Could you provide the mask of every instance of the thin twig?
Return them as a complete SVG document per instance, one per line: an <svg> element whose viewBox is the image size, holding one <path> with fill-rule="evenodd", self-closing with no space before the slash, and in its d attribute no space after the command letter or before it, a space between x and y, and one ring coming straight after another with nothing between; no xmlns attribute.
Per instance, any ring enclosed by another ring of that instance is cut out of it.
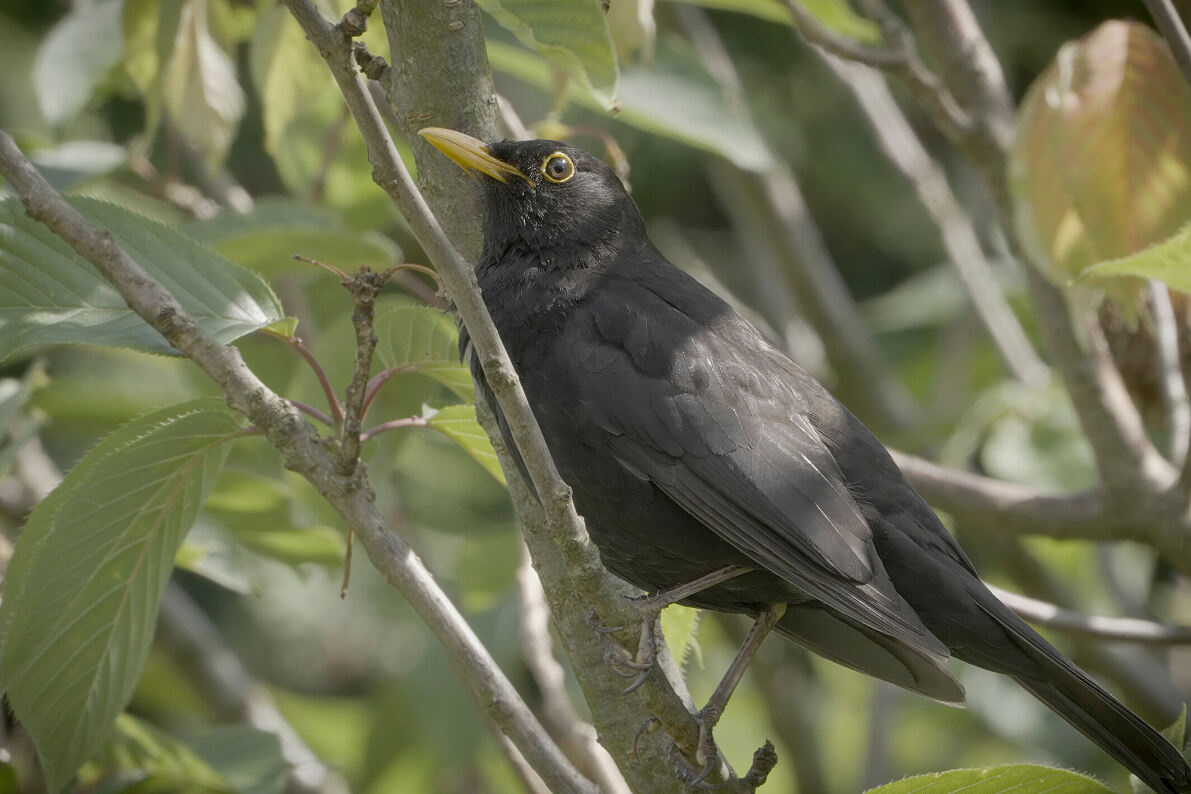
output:
<svg viewBox="0 0 1191 794"><path fill-rule="evenodd" d="M245 414L281 453L286 466L309 480L362 539L375 566L398 588L447 650L481 705L555 791L595 794L593 787L575 771L534 717L476 635L407 544L389 528L372 501L370 488L359 478L348 481L335 475L334 462L296 410L271 390L246 366L236 347L221 345L204 332L174 297L119 246L109 232L97 230L50 186L19 150L10 136L0 131L0 171L21 198L29 215L59 235L116 287L130 307L217 383L233 408Z"/></svg>
<svg viewBox="0 0 1191 794"><path fill-rule="evenodd" d="M411 416L387 421L374 426L363 432L360 436L361 443L366 441L382 433L392 430L409 427L422 427L428 425L428 420L420 416Z"/></svg>
<svg viewBox="0 0 1191 794"><path fill-rule="evenodd" d="M378 340L374 330L375 299L395 268L390 268L378 273L365 266L344 284L351 295L354 306L352 320L356 338L356 351L352 375L345 393L343 425L339 440L338 471L341 476L349 476L355 470L360 449L363 418L374 353Z"/></svg>
<svg viewBox="0 0 1191 794"><path fill-rule="evenodd" d="M1191 85L1191 38L1171 0L1144 0L1145 4L1167 43L1186 81Z"/></svg>
<svg viewBox="0 0 1191 794"><path fill-rule="evenodd" d="M313 354L300 337L295 335L289 336L265 330L266 335L281 340L298 353L307 363L316 376L330 407L332 420L331 425L337 428L341 427L344 420L343 407L337 396L326 372Z"/></svg>
<svg viewBox="0 0 1191 794"><path fill-rule="evenodd" d="M324 424L334 428L335 425L334 420L328 415L303 402L289 398L288 402L302 412Z"/></svg>
<svg viewBox="0 0 1191 794"><path fill-rule="evenodd" d="M1157 645L1191 644L1191 626L1170 626L1152 621L1133 618L1089 615L989 585L989 589L1004 603L1024 619L1057 631L1082 635L1098 639Z"/></svg>
<svg viewBox="0 0 1191 794"><path fill-rule="evenodd" d="M285 0L288 8L327 63L366 143L374 178L402 213L445 285L466 327L487 381L497 399L534 485L543 514L546 536L527 538L536 557L554 556L550 563L565 574L570 599L580 594L608 620L632 619L621 588L608 576L572 502L569 487L561 480L517 377L477 287L474 272L454 248L407 172L368 88L355 65L348 40L324 19L310 0ZM644 707L660 716L670 737L693 759L698 742L698 727L689 709L674 689L682 683L665 676L653 676L639 691L645 704L604 703L601 699L590 700L604 741L627 743L632 739L608 733L608 726L634 720ZM553 788L584 786L588 784L558 777L562 768L553 759L529 752L518 740L528 738L523 734L509 736ZM599 660L598 641L571 609L566 627L571 648L584 647L584 659ZM603 690L622 684L602 666L586 670L588 684L596 683ZM445 31L458 37L460 29Z"/></svg>

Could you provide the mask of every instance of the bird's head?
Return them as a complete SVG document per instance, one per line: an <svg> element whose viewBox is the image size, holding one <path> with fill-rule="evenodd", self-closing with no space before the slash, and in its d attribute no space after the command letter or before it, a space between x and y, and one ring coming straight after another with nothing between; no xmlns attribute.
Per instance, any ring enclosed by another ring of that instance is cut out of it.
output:
<svg viewBox="0 0 1191 794"><path fill-rule="evenodd" d="M612 169L599 158L565 143L549 140L504 141L488 144L461 133L443 128L425 128L418 133L468 172L480 174L482 197L485 249L490 253L518 244L549 258L557 258L560 265L590 261L591 256L619 247L624 241L643 237L644 225L637 207ZM564 250L579 254L578 260L560 255Z"/></svg>

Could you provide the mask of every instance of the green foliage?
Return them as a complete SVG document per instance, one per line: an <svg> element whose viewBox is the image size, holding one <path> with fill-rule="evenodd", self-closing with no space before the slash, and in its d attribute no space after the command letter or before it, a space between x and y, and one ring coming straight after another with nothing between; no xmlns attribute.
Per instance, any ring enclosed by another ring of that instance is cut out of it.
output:
<svg viewBox="0 0 1191 794"><path fill-rule="evenodd" d="M487 436L476 420L474 404L461 404L444 407L427 416L429 427L441 433L461 447L501 484L505 484L505 479L495 452Z"/></svg>
<svg viewBox="0 0 1191 794"><path fill-rule="evenodd" d="M531 47L573 74L579 75L601 105L608 108L612 103L617 89L617 63L604 12L598 0L555 0L547 4L534 0L480 0L480 6L503 26L513 32L527 46Z"/></svg>
<svg viewBox="0 0 1191 794"><path fill-rule="evenodd" d="M95 91L121 59L122 53L120 23L123 0L83 0L55 25L39 47L33 71L37 97L43 114L51 124L59 125L71 121L88 102Z"/></svg>
<svg viewBox="0 0 1191 794"><path fill-rule="evenodd" d="M874 23L856 14L845 0L803 0L802 4L820 23L837 32L863 42L870 43L880 40L879 30ZM752 15L768 21L789 24L793 24L792 16L778 0L679 0L683 2L691 2L713 9L737 12Z"/></svg>
<svg viewBox="0 0 1191 794"><path fill-rule="evenodd" d="M1050 68L1032 84L1020 110L1020 127L1011 158L1011 174L1019 233L1031 246L1037 260L1049 266L1048 275L1062 286L1097 263L1126 257L1173 235L1191 215L1191 138L1176 131L1191 126L1191 92L1163 40L1148 27L1135 22L1108 21L1081 40L1063 46Z"/></svg>
<svg viewBox="0 0 1191 794"><path fill-rule="evenodd" d="M30 346L67 343L109 345L161 353L173 352L163 338L129 308L118 292L63 240L26 215L18 200L0 201L0 350L6 358ZM141 267L167 287L205 331L224 344L281 319L284 313L274 293L259 277L230 263L168 227L106 202L79 198L71 202L91 223L108 230Z"/></svg>
<svg viewBox="0 0 1191 794"><path fill-rule="evenodd" d="M115 777L121 785L142 784L151 781L149 785L166 787L170 790L180 790L204 792L233 792L219 772L185 744L151 725L128 714L120 714L115 720L112 736L92 758L80 774L81 778L101 787Z"/></svg>
<svg viewBox="0 0 1191 794"><path fill-rule="evenodd" d="M313 266L293 258L294 253L334 266L346 271L364 265L380 271L401 260L401 250L392 240L372 230L348 230L338 215L293 201L278 199L266 199L256 202L251 212L243 214L225 213L211 220L187 224L185 231L220 254L242 266L269 276L295 272L310 272Z"/></svg>
<svg viewBox="0 0 1191 794"><path fill-rule="evenodd" d="M1173 289L1191 293L1191 226L1187 226L1169 238L1129 256L1103 262L1088 268L1082 273L1086 277L1102 278L1126 276L1155 279L1163 282Z"/></svg>
<svg viewBox="0 0 1191 794"><path fill-rule="evenodd" d="M737 111L724 105L722 93L701 62L689 49L663 37L654 65L628 68L621 72L618 96L620 109L617 119L632 126L724 157L741 168L760 171L772 163L772 157L757 130ZM549 63L531 52L490 40L488 44L489 59L493 68L543 90L551 90L555 85ZM576 88L567 95L583 106L598 109L602 106L590 93Z"/></svg>
<svg viewBox="0 0 1191 794"><path fill-rule="evenodd" d="M662 611L660 619L663 632L670 653L681 667L685 667L693 655L698 664L702 664L702 652L698 640L698 632L701 620L701 612L697 609L675 604Z"/></svg>
<svg viewBox="0 0 1191 794"><path fill-rule="evenodd" d="M1011 791L1015 794L1113 794L1113 792L1092 778L1070 771L1026 764L978 769L955 770L911 777L869 790L866 794L961 794L1003 794Z"/></svg>
<svg viewBox="0 0 1191 794"><path fill-rule="evenodd" d="M474 387L469 369L461 362L458 347L458 334L454 320L448 314L428 307L397 304L377 311L375 324L378 340L376 353L382 363L396 374L418 372L426 375L441 383L463 400L474 401Z"/></svg>
<svg viewBox="0 0 1191 794"><path fill-rule="evenodd" d="M88 454L28 519L7 572L4 601L0 607L0 679L13 710L35 742L46 767L50 790L58 792L103 740L130 697L150 645L157 607L178 549L227 454L225 442L238 431L238 423L222 401L205 399L151 413L122 427Z"/></svg>

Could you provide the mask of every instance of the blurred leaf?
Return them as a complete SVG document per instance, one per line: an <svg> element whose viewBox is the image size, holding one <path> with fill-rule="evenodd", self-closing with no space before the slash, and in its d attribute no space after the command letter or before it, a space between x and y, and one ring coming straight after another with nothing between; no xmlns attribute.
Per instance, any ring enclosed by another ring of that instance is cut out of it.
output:
<svg viewBox="0 0 1191 794"><path fill-rule="evenodd" d="M1183 133L1191 126L1191 93L1161 37L1142 24L1110 20L1081 40L1063 45L1054 62L1031 87L1021 108L1018 135L1011 154L1011 179L1019 233L1056 283L1064 285L1096 263L1128 256L1175 234L1191 215L1191 137Z"/></svg>
<svg viewBox="0 0 1191 794"><path fill-rule="evenodd" d="M173 52L162 82L164 106L182 134L203 153L209 162L221 162L229 147L245 109L245 97L237 79L234 63L212 38L208 30L207 0L190 0L182 11Z"/></svg>
<svg viewBox="0 0 1191 794"><path fill-rule="evenodd" d="M582 77L593 95L603 108L608 108L613 102L617 86L617 67L615 54L604 13L599 0L555 0L545 3L534 0L479 0L480 6L503 26L515 34L523 44L536 50L571 73Z"/></svg>
<svg viewBox="0 0 1191 794"><path fill-rule="evenodd" d="M351 271L363 264L380 271L402 260L401 249L388 238L373 231L348 230L333 213L312 208L299 202L276 199L264 199L256 203L253 210L248 214L224 213L212 220L191 222L184 230L222 255L243 266L270 275L286 272L309 272L313 266L292 258L294 253Z"/></svg>
<svg viewBox="0 0 1191 794"><path fill-rule="evenodd" d="M652 67L638 66L622 70L618 93L620 109L617 119L633 126L722 156L742 168L760 171L772 164L773 157L757 130L738 113L725 106L721 90L707 73L696 53L669 39L660 39L656 61ZM487 41L490 66L546 91L553 90L554 78L545 60L531 52L495 41ZM604 108L590 93L573 86L570 96L581 104L602 112Z"/></svg>
<svg viewBox="0 0 1191 794"><path fill-rule="evenodd" d="M856 14L845 0L802 0L802 5L823 25L839 33L867 43L880 41L880 31L874 23ZM792 17L779 0L680 0L713 9L744 13L770 21L793 25Z"/></svg>
<svg viewBox="0 0 1191 794"><path fill-rule="evenodd" d="M124 0L122 23L126 52L124 66L126 72L140 90L145 100L146 141L151 140L160 122L162 110L164 78L174 50L183 11L189 0Z"/></svg>
<svg viewBox="0 0 1191 794"><path fill-rule="evenodd" d="M1166 728L1161 733L1173 746L1182 751L1187 747L1187 739L1186 735L1188 707L1185 701L1182 705L1179 716Z"/></svg>
<svg viewBox="0 0 1191 794"><path fill-rule="evenodd" d="M640 61L648 62L652 61L656 36L656 23L654 19L654 0L617 0L608 9L605 15L618 62L624 64Z"/></svg>
<svg viewBox="0 0 1191 794"><path fill-rule="evenodd" d="M1130 276L1158 280L1177 290L1191 293L1191 226L1186 226L1170 238L1144 249L1133 255L1100 263L1083 271L1083 277L1099 277Z"/></svg>
<svg viewBox="0 0 1191 794"><path fill-rule="evenodd" d="M19 780L15 769L11 763L5 762L0 762L0 794L19 794L20 790Z"/></svg>
<svg viewBox="0 0 1191 794"><path fill-rule="evenodd" d="M101 141L76 140L65 142L53 148L33 150L28 156L51 185L60 191L68 191L88 180L111 172L124 165L128 159L128 152L123 146Z"/></svg>
<svg viewBox="0 0 1191 794"><path fill-rule="evenodd" d="M506 484L497 456L487 436L476 420L474 404L449 405L428 418L428 426L448 437L462 448L478 462L502 485Z"/></svg>
<svg viewBox="0 0 1191 794"><path fill-rule="evenodd" d="M458 346L458 332L454 320L447 313L428 307L401 305L377 312L375 327L378 338L376 353L386 368L395 369L398 373L420 372L443 384L464 400L474 401L474 386L470 371L461 361Z"/></svg>
<svg viewBox="0 0 1191 794"><path fill-rule="evenodd" d="M203 399L165 409L127 423L86 455L31 515L20 536L8 572L0 615L0 681L18 718L33 739L45 764L50 791L59 791L110 732L112 721L128 702L150 646L157 608L176 553L227 455L225 442L238 431L238 421L221 399Z"/></svg>
<svg viewBox="0 0 1191 794"><path fill-rule="evenodd" d="M666 642L671 654L681 669L685 668L692 654L701 667L702 655L698 640L698 631L701 621L701 612L697 609L674 604L661 611L661 625Z"/></svg>
<svg viewBox="0 0 1191 794"><path fill-rule="evenodd" d="M279 794L284 790L288 765L281 753L278 735L246 726L237 725L217 728L195 737L187 742L192 750L218 772L235 794Z"/></svg>
<svg viewBox="0 0 1191 794"><path fill-rule="evenodd" d="M33 76L38 103L44 116L51 124L60 125L71 120L89 101L95 89L120 61L123 51L120 22L123 0L81 0L48 34L37 51L33 69Z"/></svg>
<svg viewBox="0 0 1191 794"><path fill-rule="evenodd" d="M10 466L26 443L37 434L41 423L38 419L27 416L24 410L32 394L34 385L45 380L44 369L39 363L29 368L21 379L9 378L0 379L0 477L4 476Z"/></svg>
<svg viewBox="0 0 1191 794"><path fill-rule="evenodd" d="M955 770L915 776L868 790L867 794L975 794L1003 794L1011 791L1015 794L1115 794L1111 790L1092 778L1074 772L1037 765L1009 765L980 769Z"/></svg>
<svg viewBox="0 0 1191 794"><path fill-rule="evenodd" d="M112 779L114 773L126 773L120 780L129 782L150 779L165 784L167 791L195 791L236 793L236 789L210 764L187 745L147 723L125 713L115 717L114 734L89 762L81 777L99 782Z"/></svg>
<svg viewBox="0 0 1191 794"><path fill-rule="evenodd" d="M188 571L232 592L247 595L260 596L264 591L264 582L250 553L230 537L231 533L216 522L199 515L175 558L174 564L177 568Z"/></svg>
<svg viewBox="0 0 1191 794"><path fill-rule="evenodd" d="M260 98L266 148L287 188L297 196L313 198L340 211L345 221L357 229L381 228L399 217L388 197L373 184L363 140L349 123L350 118L324 62L286 9L277 4L261 13L250 47L250 70L257 94Z"/></svg>
<svg viewBox="0 0 1191 794"><path fill-rule="evenodd" d="M162 337L129 308L120 294L64 241L44 226L28 217L18 199L0 202L0 352L6 357L32 345L72 343L107 345L160 353L174 352ZM111 232L121 247L176 297L201 327L221 343L226 343L284 317L279 301L260 277L225 260L172 229L111 204L90 199L75 198L70 203L95 225Z"/></svg>

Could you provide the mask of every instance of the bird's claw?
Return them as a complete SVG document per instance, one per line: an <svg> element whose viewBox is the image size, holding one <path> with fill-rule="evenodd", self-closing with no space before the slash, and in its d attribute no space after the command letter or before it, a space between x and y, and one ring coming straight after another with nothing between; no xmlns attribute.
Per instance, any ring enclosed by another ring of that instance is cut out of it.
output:
<svg viewBox="0 0 1191 794"><path fill-rule="evenodd" d="M607 635L623 630L628 627L610 628L604 625L594 610L588 616L587 623L595 631L605 638L605 662L614 673L625 678L633 678L632 682L623 690L623 694L628 694L640 688L646 681L656 662L656 640L655 625L660 611L650 600L649 596L629 597L635 603L648 605L640 608L641 613L637 654L633 654Z"/></svg>

